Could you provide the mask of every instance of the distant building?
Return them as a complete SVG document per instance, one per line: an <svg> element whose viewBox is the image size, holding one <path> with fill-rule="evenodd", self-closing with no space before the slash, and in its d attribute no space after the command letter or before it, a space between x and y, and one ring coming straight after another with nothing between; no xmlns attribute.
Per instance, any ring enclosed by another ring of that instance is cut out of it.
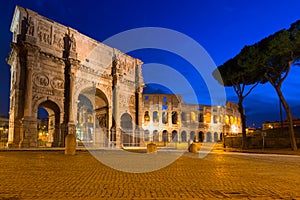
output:
<svg viewBox="0 0 300 200"><path fill-rule="evenodd" d="M5 117L0 117L0 146L5 146L5 142L6 143L8 138L9 124L9 119Z"/></svg>
<svg viewBox="0 0 300 200"><path fill-rule="evenodd" d="M256 128L254 127L247 127L246 129L246 133L247 135L250 134L254 133L256 130Z"/></svg>
<svg viewBox="0 0 300 200"><path fill-rule="evenodd" d="M282 122L278 121L268 122L264 122L262 125L262 130L274 129L283 127L284 128L288 127L288 123L289 123L287 118ZM300 119L296 117L293 117L293 125L294 127L299 126L300 126Z"/></svg>

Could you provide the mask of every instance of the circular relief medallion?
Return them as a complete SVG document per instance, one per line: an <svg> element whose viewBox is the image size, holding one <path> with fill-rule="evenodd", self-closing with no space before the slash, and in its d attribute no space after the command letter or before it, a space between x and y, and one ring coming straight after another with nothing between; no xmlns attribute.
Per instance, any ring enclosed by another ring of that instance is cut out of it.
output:
<svg viewBox="0 0 300 200"><path fill-rule="evenodd" d="M34 78L34 82L37 86L44 87L48 86L49 84L49 80L47 76L43 74L36 74Z"/></svg>
<svg viewBox="0 0 300 200"><path fill-rule="evenodd" d="M51 84L54 89L56 89L60 90L64 89L64 80L60 79L62 78L55 77L52 81L51 79Z"/></svg>

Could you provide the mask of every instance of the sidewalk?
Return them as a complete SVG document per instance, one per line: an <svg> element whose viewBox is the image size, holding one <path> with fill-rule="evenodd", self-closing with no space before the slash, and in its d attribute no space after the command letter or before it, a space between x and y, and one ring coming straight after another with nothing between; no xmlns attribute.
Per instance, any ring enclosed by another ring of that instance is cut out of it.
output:
<svg viewBox="0 0 300 200"><path fill-rule="evenodd" d="M250 153L267 154L271 154L288 155L299 155L300 157L300 149L299 149L296 151L292 151L291 148L277 149L273 148L255 149L244 149L227 147L225 148L224 149L223 144L219 143L217 143L214 147L212 151L217 152L223 151L226 152L231 152L246 153Z"/></svg>
<svg viewBox="0 0 300 200"><path fill-rule="evenodd" d="M282 149L264 148L266 149L245 149L245 150L238 148L232 148L228 147L224 148L222 143L219 143L215 144L212 150L212 152L228 152L247 153L251 153L266 154L270 154L289 155L296 155L300 156L300 148L296 151L292 151L290 148ZM0 147L0 152L3 151L63 151L66 149L62 147L55 147L46 148L48 147L40 148L10 148ZM76 150L79 151L99 150L108 149L106 148L93 148L77 147ZM144 148L140 150L142 151L140 152L144 153L146 152ZM121 150L119 149L112 148L108 150Z"/></svg>

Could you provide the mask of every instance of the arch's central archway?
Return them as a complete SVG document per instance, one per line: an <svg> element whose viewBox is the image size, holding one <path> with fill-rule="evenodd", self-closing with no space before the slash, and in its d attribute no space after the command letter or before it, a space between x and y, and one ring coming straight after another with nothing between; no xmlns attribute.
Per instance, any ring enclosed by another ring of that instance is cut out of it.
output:
<svg viewBox="0 0 300 200"><path fill-rule="evenodd" d="M76 136L78 141L86 146L93 146L100 147L107 146L110 138L109 131L109 126L110 122L109 117L109 104L108 100L106 96L100 89L96 88L87 88L82 91L78 96L77 107Z"/></svg>

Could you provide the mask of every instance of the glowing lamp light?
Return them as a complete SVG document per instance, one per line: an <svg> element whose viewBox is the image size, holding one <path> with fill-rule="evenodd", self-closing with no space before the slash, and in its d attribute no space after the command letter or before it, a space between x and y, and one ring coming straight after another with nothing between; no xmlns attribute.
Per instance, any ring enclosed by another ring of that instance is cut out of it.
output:
<svg viewBox="0 0 300 200"><path fill-rule="evenodd" d="M150 121L150 117L151 116L147 115L144 117L145 121Z"/></svg>
<svg viewBox="0 0 300 200"><path fill-rule="evenodd" d="M231 128L233 133L237 133L238 131L237 127L235 126L237 125L231 125Z"/></svg>
<svg viewBox="0 0 300 200"><path fill-rule="evenodd" d="M273 129L273 126L270 124L269 123L268 128Z"/></svg>

